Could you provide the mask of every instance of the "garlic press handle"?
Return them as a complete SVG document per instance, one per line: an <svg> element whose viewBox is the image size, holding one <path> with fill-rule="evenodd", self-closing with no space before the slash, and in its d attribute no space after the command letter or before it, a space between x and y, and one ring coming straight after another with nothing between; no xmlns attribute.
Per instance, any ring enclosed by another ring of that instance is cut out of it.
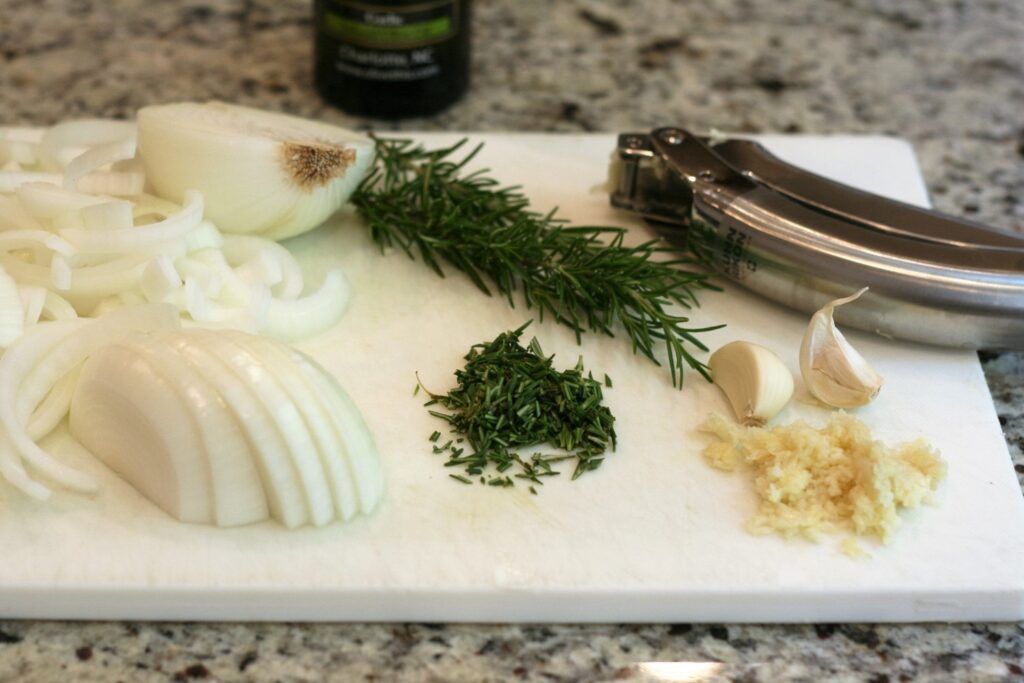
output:
<svg viewBox="0 0 1024 683"><path fill-rule="evenodd" d="M773 154L759 142L747 139L729 139L713 146L713 151L732 167L758 183L825 214L868 228L914 240L941 243L967 248L985 247L1015 249L1024 249L1024 237L980 223L866 192L821 176L786 162Z"/></svg>
<svg viewBox="0 0 1024 683"><path fill-rule="evenodd" d="M646 135L621 135L613 205L639 212L653 222L663 236L703 254L718 272L771 299L806 312L813 312L827 301L868 286L868 295L836 312L841 322L889 337L957 347L1024 348L1024 248L972 242L969 248L946 239L923 239L877 228L839 210L828 210L826 198L803 202L733 165L703 139L677 128L663 128ZM862 192L867 202L881 198Z"/></svg>

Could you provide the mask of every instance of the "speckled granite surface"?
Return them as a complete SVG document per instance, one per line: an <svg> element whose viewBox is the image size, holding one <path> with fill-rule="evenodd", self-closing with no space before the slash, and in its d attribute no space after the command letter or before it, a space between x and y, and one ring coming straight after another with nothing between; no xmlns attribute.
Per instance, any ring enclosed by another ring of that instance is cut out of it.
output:
<svg viewBox="0 0 1024 683"><path fill-rule="evenodd" d="M908 137L918 150L937 207L1024 231L1024 4L1016 0L714 0L700 3L662 0L478 0L473 90L464 101L435 119L397 123L403 129L613 131L672 123L755 132L882 132ZM0 680L437 680L808 680L1000 680L1024 678L1024 628L1021 624L896 626L714 626L168 625L1 622L0 627ZM310 2L258 0L0 0L0 121L41 125L74 115L129 116L139 105L169 100L219 98L365 126L322 104L310 86ZM1024 478L1024 354L982 355L1017 471ZM693 669L662 670L641 662L722 662L697 679Z"/></svg>

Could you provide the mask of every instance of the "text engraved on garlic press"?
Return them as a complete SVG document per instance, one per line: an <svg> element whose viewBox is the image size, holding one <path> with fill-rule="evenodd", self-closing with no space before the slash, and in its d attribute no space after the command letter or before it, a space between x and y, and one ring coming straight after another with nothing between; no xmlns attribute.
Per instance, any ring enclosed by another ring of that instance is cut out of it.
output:
<svg viewBox="0 0 1024 683"><path fill-rule="evenodd" d="M721 251L720 264L723 273L733 279L739 280L757 271L757 262L749 256L748 250L751 240L750 235L739 231L734 227L730 227L724 237Z"/></svg>

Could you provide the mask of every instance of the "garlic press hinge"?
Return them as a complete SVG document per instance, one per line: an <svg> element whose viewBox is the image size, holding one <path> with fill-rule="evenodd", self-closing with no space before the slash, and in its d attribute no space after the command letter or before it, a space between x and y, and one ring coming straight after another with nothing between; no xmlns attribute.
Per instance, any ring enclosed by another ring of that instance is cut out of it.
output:
<svg viewBox="0 0 1024 683"><path fill-rule="evenodd" d="M662 156L656 152L651 136L645 133L625 133L618 136L618 145L610 170L612 190L610 203L615 207L633 212L654 221L684 225L688 224L692 206L692 187L683 176L670 167Z"/></svg>

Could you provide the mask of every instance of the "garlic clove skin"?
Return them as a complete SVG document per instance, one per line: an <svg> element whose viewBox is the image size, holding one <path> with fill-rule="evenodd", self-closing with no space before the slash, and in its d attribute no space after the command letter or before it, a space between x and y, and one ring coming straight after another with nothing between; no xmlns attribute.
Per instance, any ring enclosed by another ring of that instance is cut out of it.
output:
<svg viewBox="0 0 1024 683"><path fill-rule="evenodd" d="M800 365L802 377L810 393L821 402L836 408L853 408L867 405L876 397L884 383L883 379L848 341L835 325L833 314L835 308L855 300L868 291L866 287L852 295L832 301L821 308L812 317L802 342L800 352Z"/></svg>
<svg viewBox="0 0 1024 683"><path fill-rule="evenodd" d="M180 202L189 188L201 191L205 200L206 217L224 232L251 233L278 240L305 232L320 224L347 201L374 162L374 143L366 136L343 128L301 118L217 102L200 103L186 102L145 107L137 115L139 150L148 180L160 196Z"/></svg>
<svg viewBox="0 0 1024 683"><path fill-rule="evenodd" d="M748 426L763 426L783 409L792 396L794 388L793 375L779 356L765 347L747 341L734 341L720 348L710 356L709 365L713 382L722 389L740 422Z"/></svg>

